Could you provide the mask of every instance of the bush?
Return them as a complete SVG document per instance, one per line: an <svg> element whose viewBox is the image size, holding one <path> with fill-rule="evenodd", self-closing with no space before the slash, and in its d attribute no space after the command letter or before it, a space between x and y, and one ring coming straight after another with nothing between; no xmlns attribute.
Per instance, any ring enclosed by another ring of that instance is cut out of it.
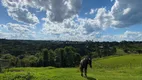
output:
<svg viewBox="0 0 142 80"><path fill-rule="evenodd" d="M17 75L12 79L10 80L32 80L34 78L32 74L30 73L28 73L24 75Z"/></svg>

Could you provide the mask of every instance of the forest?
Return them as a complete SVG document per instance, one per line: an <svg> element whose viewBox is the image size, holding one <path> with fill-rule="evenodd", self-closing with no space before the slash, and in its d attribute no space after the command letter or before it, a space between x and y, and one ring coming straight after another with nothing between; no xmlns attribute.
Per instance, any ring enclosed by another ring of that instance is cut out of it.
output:
<svg viewBox="0 0 142 80"><path fill-rule="evenodd" d="M45 67L49 66L58 67L73 67L78 66L81 59L83 57L87 55L91 55L93 59L94 58L99 58L114 55L123 55L118 53L117 54L117 50L122 50L127 54L132 54L130 53L138 54L142 54L142 42L140 41L130 41L112 42L102 42L84 41L81 42L77 41L52 41L34 40L14 40L0 39L0 61L1 65L0 66L17 67Z"/></svg>

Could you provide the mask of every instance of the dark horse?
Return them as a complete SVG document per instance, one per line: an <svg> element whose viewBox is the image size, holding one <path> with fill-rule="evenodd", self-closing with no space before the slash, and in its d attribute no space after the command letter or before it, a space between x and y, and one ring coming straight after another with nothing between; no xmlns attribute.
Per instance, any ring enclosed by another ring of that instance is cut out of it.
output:
<svg viewBox="0 0 142 80"><path fill-rule="evenodd" d="M85 77L87 77L87 67L89 63L91 69L92 67L92 60L90 56L88 56L84 58L80 61L80 66L81 76L83 76L83 71L85 73Z"/></svg>

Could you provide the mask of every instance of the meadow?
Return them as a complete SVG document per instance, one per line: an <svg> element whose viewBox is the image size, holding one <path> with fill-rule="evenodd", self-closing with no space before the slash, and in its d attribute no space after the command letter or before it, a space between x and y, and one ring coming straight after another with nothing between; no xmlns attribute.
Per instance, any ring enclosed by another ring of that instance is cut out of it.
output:
<svg viewBox="0 0 142 80"><path fill-rule="evenodd" d="M88 65L88 76L87 78L83 77L80 76L79 68L78 67L74 68L64 68L46 67L40 67L38 68L36 67L12 68L4 70L1 74L0 72L0 80L142 80L142 55L134 54L130 54L132 55L115 56L111 56L102 58L94 59L93 62L93 66L92 70Z"/></svg>

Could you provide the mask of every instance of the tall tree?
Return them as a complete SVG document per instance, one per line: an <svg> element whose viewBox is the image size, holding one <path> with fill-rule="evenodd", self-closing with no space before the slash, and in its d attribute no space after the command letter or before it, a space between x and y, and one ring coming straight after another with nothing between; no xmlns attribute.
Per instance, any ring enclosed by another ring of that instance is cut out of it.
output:
<svg viewBox="0 0 142 80"><path fill-rule="evenodd" d="M43 51L43 57L44 67L48 66L48 49L43 49L42 53Z"/></svg>
<svg viewBox="0 0 142 80"><path fill-rule="evenodd" d="M53 50L49 50L48 55L49 66L55 66L55 60L54 62L55 56L55 52Z"/></svg>

